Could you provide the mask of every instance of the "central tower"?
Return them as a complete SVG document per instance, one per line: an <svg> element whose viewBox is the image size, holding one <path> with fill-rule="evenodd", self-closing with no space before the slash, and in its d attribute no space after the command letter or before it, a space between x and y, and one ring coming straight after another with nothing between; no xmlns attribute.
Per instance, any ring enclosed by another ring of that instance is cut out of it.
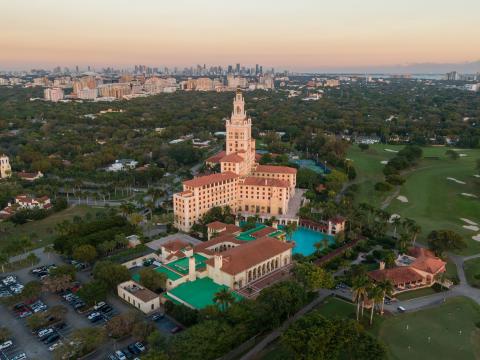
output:
<svg viewBox="0 0 480 360"><path fill-rule="evenodd" d="M231 118L226 121L226 130L227 134L226 139L226 153L227 155L235 153L243 158L246 164L246 169L250 170L254 164L255 158L255 141L251 135L251 118L247 117L245 109L245 104L243 96L240 90L237 90L233 102L233 109Z"/></svg>

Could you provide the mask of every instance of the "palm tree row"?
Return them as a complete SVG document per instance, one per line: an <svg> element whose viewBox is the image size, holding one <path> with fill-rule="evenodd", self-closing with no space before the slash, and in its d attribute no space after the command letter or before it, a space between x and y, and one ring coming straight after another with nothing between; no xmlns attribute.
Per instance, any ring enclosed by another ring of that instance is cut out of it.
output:
<svg viewBox="0 0 480 360"><path fill-rule="evenodd" d="M352 291L352 299L356 304L356 320L359 321L361 316L363 317L364 308L367 301L371 303L370 326L373 322L373 317L375 306L381 302L380 315L383 315L384 309L385 298L392 295L393 291L393 284L388 280L376 283L371 282L369 278L365 275L361 275L353 278Z"/></svg>

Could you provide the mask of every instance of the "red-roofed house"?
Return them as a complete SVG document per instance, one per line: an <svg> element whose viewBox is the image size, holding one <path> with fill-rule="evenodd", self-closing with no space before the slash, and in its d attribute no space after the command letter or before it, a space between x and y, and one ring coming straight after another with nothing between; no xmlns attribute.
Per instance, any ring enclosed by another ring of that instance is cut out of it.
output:
<svg viewBox="0 0 480 360"><path fill-rule="evenodd" d="M226 224L219 221L215 221L213 222L208 224L207 227L208 239L209 241L214 234L224 233L236 235L240 233L241 232L241 228L233 224Z"/></svg>
<svg viewBox="0 0 480 360"><path fill-rule="evenodd" d="M408 253L416 256L400 255L396 261L397 267L390 269L385 269L384 263L380 263L380 269L369 272L369 276L376 282L380 282L386 280L390 280L394 286L394 294L399 292L411 290L424 287L429 287L438 281L440 274L446 272L446 262L437 257L429 250L418 248L411 248Z"/></svg>

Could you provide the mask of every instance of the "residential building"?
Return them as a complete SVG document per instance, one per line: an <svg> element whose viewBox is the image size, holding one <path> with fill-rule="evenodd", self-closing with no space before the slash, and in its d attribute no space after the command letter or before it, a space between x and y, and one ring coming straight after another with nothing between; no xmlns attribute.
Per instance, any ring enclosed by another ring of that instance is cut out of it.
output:
<svg viewBox="0 0 480 360"><path fill-rule="evenodd" d="M58 102L58 101L63 99L64 97L64 93L62 89L58 87L53 87L55 88L48 88L44 89L44 99L47 101Z"/></svg>
<svg viewBox="0 0 480 360"><path fill-rule="evenodd" d="M11 167L9 161L9 157L4 154L3 153L0 157L0 179L2 179L7 178L11 176Z"/></svg>
<svg viewBox="0 0 480 360"><path fill-rule="evenodd" d="M268 166L256 164L255 140L251 136L251 129L252 123L245 111L245 105L242 93L238 89L233 102L233 111L230 119L226 119L226 150L207 160L207 164L220 164L221 173L198 177L183 183L183 191L173 195L175 225L178 229L188 232L194 223L200 219L207 211L216 206L229 206L236 212L241 213L245 216L257 214L264 218L269 218L273 216L286 216L288 212L290 199L294 196L296 183L296 169L282 166ZM298 222L297 214L290 214L289 218L283 220Z"/></svg>
<svg viewBox="0 0 480 360"><path fill-rule="evenodd" d="M32 182L38 179L43 177L43 173L39 171L38 171L35 173L31 173L22 171L15 174L22 180Z"/></svg>

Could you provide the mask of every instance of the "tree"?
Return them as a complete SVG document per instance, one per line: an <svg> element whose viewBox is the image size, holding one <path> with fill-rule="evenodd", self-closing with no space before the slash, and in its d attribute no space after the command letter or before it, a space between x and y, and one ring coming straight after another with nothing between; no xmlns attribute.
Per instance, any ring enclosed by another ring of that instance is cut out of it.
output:
<svg viewBox="0 0 480 360"><path fill-rule="evenodd" d="M386 352L383 346L374 338L370 335L366 333L363 327L351 320L336 319L332 320L325 318L320 311L315 310L302 317L292 324L284 333L281 338L281 342L292 356L294 359L309 360L355 359L364 360L379 360L386 358Z"/></svg>
<svg viewBox="0 0 480 360"><path fill-rule="evenodd" d="M58 275L58 276L51 277L53 276L46 277L43 281L43 288L47 291L49 291L55 293L62 291L64 291L72 287L72 279L70 275Z"/></svg>
<svg viewBox="0 0 480 360"><path fill-rule="evenodd" d="M30 263L32 267L39 261L39 258L32 252L31 254L30 252L26 258L26 260Z"/></svg>
<svg viewBox="0 0 480 360"><path fill-rule="evenodd" d="M362 152L369 149L369 144L360 143L359 145L358 143L358 146L361 150Z"/></svg>
<svg viewBox="0 0 480 360"><path fill-rule="evenodd" d="M459 157L459 156L458 152L457 152L453 150L450 149L446 151L445 154L446 155L449 157L453 160L457 160Z"/></svg>
<svg viewBox="0 0 480 360"><path fill-rule="evenodd" d="M9 256L5 253L1 252L3 253L0 253L0 265L3 273L5 272L4 267L6 265L9 263Z"/></svg>
<svg viewBox="0 0 480 360"><path fill-rule="evenodd" d="M376 286L371 286L368 292L368 297L371 302L371 308L370 321L370 325L372 325L375 306L377 303L383 300L383 290L380 288Z"/></svg>
<svg viewBox="0 0 480 360"><path fill-rule="evenodd" d="M297 227L296 223L293 223L293 222L286 225L285 224L284 230L286 234L287 239L290 240L291 240L292 236L295 231Z"/></svg>
<svg viewBox="0 0 480 360"><path fill-rule="evenodd" d="M296 280L308 291L315 291L321 288L332 288L334 285L334 281L332 275L322 268L311 263L297 263L293 269L293 273Z"/></svg>
<svg viewBox="0 0 480 360"><path fill-rule="evenodd" d="M357 321L359 321L360 310L360 306L367 297L367 293L369 285L369 280L365 275L361 275L354 278L352 282L352 301L357 303L356 316ZM363 313L363 304L362 306L362 315Z"/></svg>
<svg viewBox="0 0 480 360"><path fill-rule="evenodd" d="M428 241L428 245L430 249L434 251L438 256L441 256L447 251L461 250L467 247L466 243L460 235L455 232L451 230L434 230L427 237Z"/></svg>
<svg viewBox="0 0 480 360"><path fill-rule="evenodd" d="M215 294L213 300L215 304L219 305L221 311L226 311L231 304L235 302L235 298L229 290L229 289L224 287L219 291Z"/></svg>
<svg viewBox="0 0 480 360"><path fill-rule="evenodd" d="M91 245L87 244L85 245L81 245L75 248L73 254L73 258L81 262L84 262L90 264L96 259L98 255L95 247Z"/></svg>
<svg viewBox="0 0 480 360"><path fill-rule="evenodd" d="M384 280L376 284L377 287L382 290L383 295L381 309L380 314L383 315L384 313L384 309L385 297L388 296L392 296L394 288L394 287L391 281L387 279Z"/></svg>
<svg viewBox="0 0 480 360"><path fill-rule="evenodd" d="M166 283L167 279L166 275L155 270L151 268L144 268L139 271L140 283L147 288L155 292L162 289L166 289Z"/></svg>
<svg viewBox="0 0 480 360"><path fill-rule="evenodd" d="M0 343L6 342L5 341L10 339L11 335L11 334L10 330L6 327L2 326L1 328L0 326Z"/></svg>
<svg viewBox="0 0 480 360"><path fill-rule="evenodd" d="M107 260L108 261L100 261L96 263L92 271L94 279L103 281L107 285L109 289L115 289L118 284L122 282L126 281L130 279L130 274L128 270L125 266L118 264L112 262Z"/></svg>
<svg viewBox="0 0 480 360"><path fill-rule="evenodd" d="M107 296L108 288L106 284L102 281L98 280L92 280L82 286L78 292L78 296L79 296L84 300L87 305L91 306L101 301L105 300Z"/></svg>

